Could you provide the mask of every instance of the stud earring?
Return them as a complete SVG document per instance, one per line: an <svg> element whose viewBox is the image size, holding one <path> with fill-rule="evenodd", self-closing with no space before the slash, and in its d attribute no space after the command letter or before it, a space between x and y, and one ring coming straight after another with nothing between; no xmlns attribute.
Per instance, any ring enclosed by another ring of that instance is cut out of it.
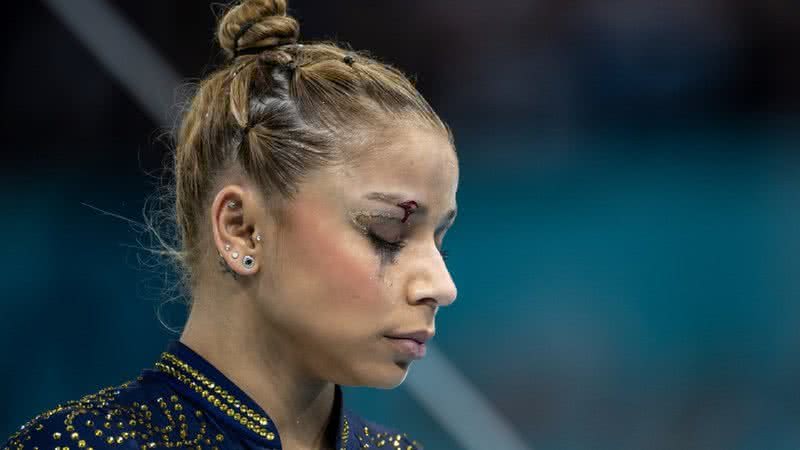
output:
<svg viewBox="0 0 800 450"><path fill-rule="evenodd" d="M245 255L242 260L242 264L245 268L249 270L253 268L255 261L253 257L249 255Z"/></svg>
<svg viewBox="0 0 800 450"><path fill-rule="evenodd" d="M229 244L225 244L225 249L226 251L230 251L231 249L231 245Z"/></svg>
<svg viewBox="0 0 800 450"><path fill-rule="evenodd" d="M235 209L237 206L237 202L232 200L230 201L228 201L227 206L231 209Z"/></svg>
<svg viewBox="0 0 800 450"><path fill-rule="evenodd" d="M233 251L233 254L232 252L231 256L233 259L237 259L239 255L239 252L237 251Z"/></svg>
<svg viewBox="0 0 800 450"><path fill-rule="evenodd" d="M257 242L261 242L262 238L260 234L258 235L256 235L255 239Z"/></svg>

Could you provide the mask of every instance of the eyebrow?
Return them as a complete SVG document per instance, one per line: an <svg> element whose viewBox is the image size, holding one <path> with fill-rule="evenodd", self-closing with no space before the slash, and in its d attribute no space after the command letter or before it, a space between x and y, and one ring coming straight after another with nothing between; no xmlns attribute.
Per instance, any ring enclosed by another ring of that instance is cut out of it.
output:
<svg viewBox="0 0 800 450"><path fill-rule="evenodd" d="M407 200L407 196L399 193L376 192L372 192L365 195L364 198L372 200L376 200L388 203L391 203L397 207L397 203ZM456 208L449 210L437 228L437 232L454 220L457 214L457 206ZM420 214L425 215L429 212L429 208L424 203L414 200L417 204L417 207L414 212Z"/></svg>

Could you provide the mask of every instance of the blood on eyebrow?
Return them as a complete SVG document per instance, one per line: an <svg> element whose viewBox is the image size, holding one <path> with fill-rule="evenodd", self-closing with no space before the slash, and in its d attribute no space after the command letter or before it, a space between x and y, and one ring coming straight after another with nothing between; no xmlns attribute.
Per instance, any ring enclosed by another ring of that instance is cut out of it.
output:
<svg viewBox="0 0 800 450"><path fill-rule="evenodd" d="M403 208L405 213L404 217L401 221L401 223L405 223L409 216L414 213L418 205L416 201L411 200L396 205Z"/></svg>

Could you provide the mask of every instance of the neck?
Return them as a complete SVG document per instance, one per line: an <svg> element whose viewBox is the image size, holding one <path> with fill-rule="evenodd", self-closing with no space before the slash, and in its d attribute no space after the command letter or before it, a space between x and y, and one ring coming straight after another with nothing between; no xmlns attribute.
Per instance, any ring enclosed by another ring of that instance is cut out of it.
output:
<svg viewBox="0 0 800 450"><path fill-rule="evenodd" d="M262 316L251 306L255 302L242 296L210 297L203 299L196 295L190 316L179 340L207 360L254 400L270 417L276 425L285 448L327 449L332 443L327 443L335 434L339 423L332 423L335 389L334 383L307 376L297 358L299 352L274 331L274 327L264 326L264 322L258 320Z"/></svg>

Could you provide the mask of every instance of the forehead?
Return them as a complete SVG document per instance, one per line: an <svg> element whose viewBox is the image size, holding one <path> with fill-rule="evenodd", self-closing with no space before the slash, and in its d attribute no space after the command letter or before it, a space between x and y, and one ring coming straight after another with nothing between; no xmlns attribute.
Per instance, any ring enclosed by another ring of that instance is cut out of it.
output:
<svg viewBox="0 0 800 450"><path fill-rule="evenodd" d="M446 201L449 208L454 203L459 177L457 156L447 137L442 132L421 127L403 126L395 129L387 130L375 136L370 143L354 151L359 152L357 160L342 167L343 177L364 191L389 190L396 192L406 192L412 197L417 196L429 202Z"/></svg>

